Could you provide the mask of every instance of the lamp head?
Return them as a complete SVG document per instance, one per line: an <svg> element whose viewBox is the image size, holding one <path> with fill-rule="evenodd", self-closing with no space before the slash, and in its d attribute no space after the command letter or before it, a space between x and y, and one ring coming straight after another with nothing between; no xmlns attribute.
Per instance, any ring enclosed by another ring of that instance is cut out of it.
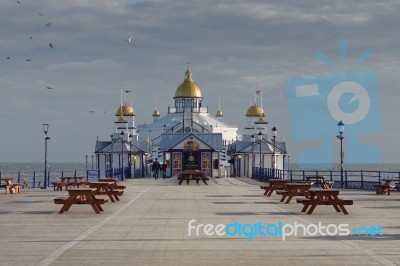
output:
<svg viewBox="0 0 400 266"><path fill-rule="evenodd" d="M276 135L277 137L278 131L276 127L273 127L272 130L272 135L275 139Z"/></svg>
<svg viewBox="0 0 400 266"><path fill-rule="evenodd" d="M261 130L258 134L258 140L261 141L262 139L262 134Z"/></svg>
<svg viewBox="0 0 400 266"><path fill-rule="evenodd" d="M341 119L338 124L337 123L339 130L339 134L342 135L344 131L344 124Z"/></svg>
<svg viewBox="0 0 400 266"><path fill-rule="evenodd" d="M255 142L255 138L254 134L250 136L252 137L249 139L251 139L251 143L254 143Z"/></svg>
<svg viewBox="0 0 400 266"><path fill-rule="evenodd" d="M43 124L43 129L45 134L47 134L47 133L49 129L49 124Z"/></svg>

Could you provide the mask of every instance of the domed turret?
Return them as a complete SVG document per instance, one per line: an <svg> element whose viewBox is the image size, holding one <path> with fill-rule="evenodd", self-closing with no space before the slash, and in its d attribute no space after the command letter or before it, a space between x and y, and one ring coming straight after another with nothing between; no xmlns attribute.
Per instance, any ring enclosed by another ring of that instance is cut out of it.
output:
<svg viewBox="0 0 400 266"><path fill-rule="evenodd" d="M223 112L220 110L219 109L216 113L216 117L223 117Z"/></svg>
<svg viewBox="0 0 400 266"><path fill-rule="evenodd" d="M180 85L178 87L175 93L175 97L198 97L198 98L202 97L201 91L200 89L195 83L192 78L192 73L188 65L186 72L185 73L186 76L184 82Z"/></svg>
<svg viewBox="0 0 400 266"><path fill-rule="evenodd" d="M124 104L118 108L118 109L115 115L118 116L120 116L121 114L121 108L122 110L122 114L123 116L127 117L131 116L135 116L135 111L133 107L125 103L126 104Z"/></svg>
<svg viewBox="0 0 400 266"><path fill-rule="evenodd" d="M160 117L160 113L157 109L154 111L152 116L155 117Z"/></svg>
<svg viewBox="0 0 400 266"><path fill-rule="evenodd" d="M265 116L264 113L264 111L262 107L256 104L255 104L251 106L250 106L247 111L246 113L246 117L256 117Z"/></svg>

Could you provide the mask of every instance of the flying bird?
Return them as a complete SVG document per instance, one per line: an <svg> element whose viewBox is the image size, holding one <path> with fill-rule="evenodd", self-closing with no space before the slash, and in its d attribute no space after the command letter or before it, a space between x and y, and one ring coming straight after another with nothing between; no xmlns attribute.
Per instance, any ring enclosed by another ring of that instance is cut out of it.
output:
<svg viewBox="0 0 400 266"><path fill-rule="evenodd" d="M47 87L49 86L45 87L49 90L53 90L53 88L51 87Z"/></svg>
<svg viewBox="0 0 400 266"><path fill-rule="evenodd" d="M21 4L21 2L19 1L15 1L19 4Z"/></svg>
<svg viewBox="0 0 400 266"><path fill-rule="evenodd" d="M53 26L50 22L45 25L48 27L52 27Z"/></svg>
<svg viewBox="0 0 400 266"><path fill-rule="evenodd" d="M90 110L90 111L88 112L92 114L96 112L94 110Z"/></svg>
<svg viewBox="0 0 400 266"><path fill-rule="evenodd" d="M52 43L49 43L49 47L52 48L53 48L53 47Z"/></svg>
<svg viewBox="0 0 400 266"><path fill-rule="evenodd" d="M40 16L44 16L44 14L40 12L38 13Z"/></svg>
<svg viewBox="0 0 400 266"><path fill-rule="evenodd" d="M26 59L27 62L30 62L32 60L30 59Z"/></svg>
<svg viewBox="0 0 400 266"><path fill-rule="evenodd" d="M9 55L7 58L6 56L6 59L10 59Z"/></svg>
<svg viewBox="0 0 400 266"><path fill-rule="evenodd" d="M129 90L125 90L125 94L126 93L132 92Z"/></svg>
<svg viewBox="0 0 400 266"><path fill-rule="evenodd" d="M32 36L29 37L32 41L33 37Z"/></svg>
<svg viewBox="0 0 400 266"><path fill-rule="evenodd" d="M126 42L131 43L133 38L133 37L132 35L129 39L125 40Z"/></svg>

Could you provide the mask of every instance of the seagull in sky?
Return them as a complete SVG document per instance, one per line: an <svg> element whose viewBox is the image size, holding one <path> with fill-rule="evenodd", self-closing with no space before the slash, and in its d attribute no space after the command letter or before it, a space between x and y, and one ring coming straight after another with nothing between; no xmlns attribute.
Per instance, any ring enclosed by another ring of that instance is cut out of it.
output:
<svg viewBox="0 0 400 266"><path fill-rule="evenodd" d="M6 59L10 59L9 55L7 58L6 56Z"/></svg>
<svg viewBox="0 0 400 266"><path fill-rule="evenodd" d="M129 39L125 40L126 42L131 43L133 38L133 37L132 35Z"/></svg>
<svg viewBox="0 0 400 266"><path fill-rule="evenodd" d="M96 112L94 110L90 110L89 113L94 114Z"/></svg>
<svg viewBox="0 0 400 266"><path fill-rule="evenodd" d="M48 27L52 27L53 25L52 26L51 22L50 22L45 25Z"/></svg>
<svg viewBox="0 0 400 266"><path fill-rule="evenodd" d="M40 12L38 13L40 16L44 16L44 14Z"/></svg>
<svg viewBox="0 0 400 266"><path fill-rule="evenodd" d="M32 60L30 59L26 59L27 62L30 62Z"/></svg>
<svg viewBox="0 0 400 266"><path fill-rule="evenodd" d="M33 38L33 36L28 37L32 40Z"/></svg>
<svg viewBox="0 0 400 266"><path fill-rule="evenodd" d="M46 89L50 90L54 90L53 89L52 87L48 87L47 85Z"/></svg>
<svg viewBox="0 0 400 266"><path fill-rule="evenodd" d="M132 92L129 90L125 90L125 94L126 93Z"/></svg>
<svg viewBox="0 0 400 266"><path fill-rule="evenodd" d="M52 43L49 43L49 47L52 48L53 48L53 47Z"/></svg>
<svg viewBox="0 0 400 266"><path fill-rule="evenodd" d="M21 4L21 2L19 1L15 1L19 4Z"/></svg>

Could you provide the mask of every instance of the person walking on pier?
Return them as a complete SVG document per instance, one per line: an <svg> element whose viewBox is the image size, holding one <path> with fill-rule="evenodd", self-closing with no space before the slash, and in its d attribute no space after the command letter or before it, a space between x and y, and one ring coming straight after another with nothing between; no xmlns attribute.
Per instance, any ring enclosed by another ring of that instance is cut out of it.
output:
<svg viewBox="0 0 400 266"><path fill-rule="evenodd" d="M158 158L156 158L152 165L153 177L154 175L155 181L158 177L161 166L157 159Z"/></svg>

